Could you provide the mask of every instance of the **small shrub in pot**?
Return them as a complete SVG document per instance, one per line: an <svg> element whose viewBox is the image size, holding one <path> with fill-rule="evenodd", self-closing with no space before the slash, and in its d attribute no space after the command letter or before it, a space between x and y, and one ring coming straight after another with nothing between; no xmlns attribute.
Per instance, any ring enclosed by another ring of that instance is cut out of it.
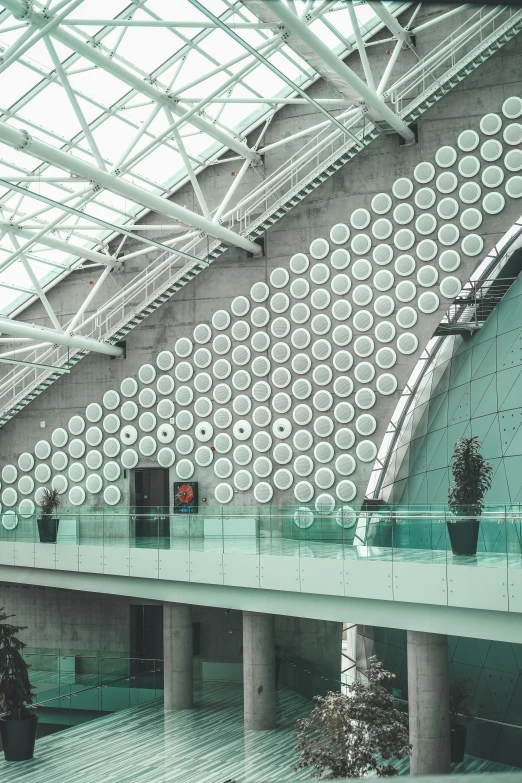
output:
<svg viewBox="0 0 522 783"><path fill-rule="evenodd" d="M38 505L41 510L41 514L38 520L38 526L40 541L42 543L56 543L58 530L59 520L55 517L55 513L60 504L60 498L58 490L53 488L44 487Z"/></svg>

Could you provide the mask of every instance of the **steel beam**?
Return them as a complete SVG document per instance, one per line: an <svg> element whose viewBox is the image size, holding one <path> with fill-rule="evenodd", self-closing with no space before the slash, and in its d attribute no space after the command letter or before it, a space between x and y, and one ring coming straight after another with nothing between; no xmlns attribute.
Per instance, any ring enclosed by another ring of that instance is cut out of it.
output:
<svg viewBox="0 0 522 783"><path fill-rule="evenodd" d="M65 368L61 368L50 365L33 362L30 362L18 359L11 359L0 356L0 363L3 364L16 365L20 365L28 367L33 367L37 369L42 369L51 370L54 372L61 374L69 374L70 370Z"/></svg>
<svg viewBox="0 0 522 783"><path fill-rule="evenodd" d="M51 235L47 234L36 239L36 243L62 251L81 258L85 258L105 266L112 269L117 262L117 260L111 256L61 240ZM8 230L17 236L27 240L37 236L39 232L29 230L21 226L0 222L0 228ZM40 227L40 231L44 228L45 227Z"/></svg>
<svg viewBox="0 0 522 783"><path fill-rule="evenodd" d="M408 46L412 46L411 33L403 28L395 17L391 13L387 7L379 0L368 0L368 5L373 9L376 14L397 39L401 41Z"/></svg>
<svg viewBox="0 0 522 783"><path fill-rule="evenodd" d="M0 123L0 140L17 149L62 169L81 176L86 176L95 183L106 189L152 210L181 221L223 241L224 243L242 248L256 255L260 254L261 246L220 225L216 225L204 217L170 201L146 191L141 188L80 159L32 137L25 131L18 130L4 123Z"/></svg>
<svg viewBox="0 0 522 783"><path fill-rule="evenodd" d="M161 104L169 105L174 114L181 116L191 109L174 100L174 96L164 92L136 73L116 62L104 53L62 27L57 25L52 25L54 21L50 15L45 16L40 13L30 12L28 19L31 23L62 44L98 67L106 71L130 86L131 88ZM259 159L257 153L249 148L247 144L220 129L214 124L199 116L193 116L190 123L217 141L240 154L253 160ZM2 4L15 15L24 13L28 10L22 0L2 0Z"/></svg>
<svg viewBox="0 0 522 783"><path fill-rule="evenodd" d="M342 83L349 87L351 96L354 91L357 96L375 111L377 115L394 129L409 143L413 143L415 139L414 133L400 117L367 85L308 27L286 6L279 0L247 0L246 4L250 7L254 4L262 3L268 13L276 15L287 29L301 40L306 46L309 52L313 52L316 56L310 64L321 73L321 62L327 68L329 73L333 73L340 77ZM334 83L340 89L339 78Z"/></svg>
<svg viewBox="0 0 522 783"><path fill-rule="evenodd" d="M103 19L99 20L87 19L76 19L66 20L61 24L68 26L78 26L115 27L119 26L130 27L152 27L169 28L210 29L214 29L219 26L207 20L192 21L152 20L147 20ZM229 26L234 29L273 29L276 25L268 24L261 24L257 22L238 22L232 21Z"/></svg>
<svg viewBox="0 0 522 783"><path fill-rule="evenodd" d="M199 0L191 0L192 5L209 18L214 19L224 31L235 41L246 49L249 53L254 55L264 66L276 74L277 77L286 82L289 87L297 92L304 98L317 110L328 118L328 120L346 135L350 137L361 149L364 146L361 141L344 126L320 104L302 88L269 60L258 52L246 41L239 36L223 22L212 14ZM246 4L246 0L242 1Z"/></svg>
<svg viewBox="0 0 522 783"><path fill-rule="evenodd" d="M23 195L28 195L32 198L48 205L52 208L60 209L69 214L82 219L88 219L97 225L97 229L88 229L84 226L81 230L100 230L100 227L114 234L122 234L149 246L154 247L164 252L171 252L172 248L164 243L136 234L125 225L113 224L92 215L88 215L62 202L58 202L54 200L35 192L29 191L15 184L8 183L0 177L0 184ZM66 216L62 216L47 225L30 226L41 234L42 232L59 231L63 229L60 221ZM177 251L179 255L189 260L201 263L201 260L181 251ZM56 264L43 260L41 261L65 270L69 268L62 264ZM186 226L177 225L176 229L186 231ZM24 224L21 228L29 228L29 224ZM71 230L78 228L77 224ZM23 219L30 219L30 216Z"/></svg>
<svg viewBox="0 0 522 783"><path fill-rule="evenodd" d="M71 334L62 334L50 329L28 324L14 320L0 317L0 333L7 334L17 337L24 337L52 344L59 344L67 346L111 356L119 357L123 355L123 348L91 338L83 337Z"/></svg>

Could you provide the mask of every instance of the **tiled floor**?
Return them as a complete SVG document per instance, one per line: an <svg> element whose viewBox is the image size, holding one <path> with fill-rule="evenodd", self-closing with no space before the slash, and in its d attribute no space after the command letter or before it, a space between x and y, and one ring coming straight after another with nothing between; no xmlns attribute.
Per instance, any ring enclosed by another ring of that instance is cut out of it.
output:
<svg viewBox="0 0 522 783"><path fill-rule="evenodd" d="M395 547L357 546L339 541L324 541L275 537L236 536L224 537L144 537L138 538L118 537L91 537L87 538L82 536L80 544L87 546L157 549L164 550L170 549L232 554L289 556L349 560L363 560L367 559L432 564L462 565L475 567L522 568L522 555L516 551L507 553L497 552L479 552L474 556L453 555L452 551ZM28 539L19 539L29 544ZM71 540L70 545L79 543Z"/></svg>
<svg viewBox="0 0 522 783"><path fill-rule="evenodd" d="M229 554L289 556L348 560L357 559L391 560L416 563L461 565L477 567L522 568L522 555L515 553L480 552L473 556L453 555L452 551L409 548L343 545L342 541L321 541L280 538L256 538L252 536L223 538L200 537L188 538L183 537L126 539L104 541L105 546L127 546L139 548L173 549L212 552L223 552ZM93 545L93 539L87 539L84 543Z"/></svg>
<svg viewBox="0 0 522 783"><path fill-rule="evenodd" d="M0 760L0 773L3 783L134 783L251 783L291 783L310 779L310 770L293 771L297 756L293 749L292 731L296 720L310 711L312 703L286 689L278 692L278 727L275 731L257 732L244 732L242 724L242 685L237 683L205 683L204 691L200 684L196 689L195 709L178 713L164 713L160 701L116 713L38 740L34 760L12 764ZM465 762L455 767L454 772L512 771L508 766L466 757ZM410 764L407 760L399 766L400 774L408 774Z"/></svg>

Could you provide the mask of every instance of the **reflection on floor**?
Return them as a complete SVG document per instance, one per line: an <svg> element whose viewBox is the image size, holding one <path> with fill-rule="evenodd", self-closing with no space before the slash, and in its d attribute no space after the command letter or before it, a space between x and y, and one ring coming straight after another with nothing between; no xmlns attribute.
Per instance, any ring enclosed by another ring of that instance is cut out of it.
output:
<svg viewBox="0 0 522 783"><path fill-rule="evenodd" d="M262 732L243 732L242 685L237 683L206 683L196 687L196 709L179 713L164 713L159 700L140 707L128 709L38 740L34 760L12 764L0 760L0 775L4 783L99 783L104 780L120 783L222 783L229 780L235 783L291 783L310 779L310 770L293 771L297 756L293 749L292 729L297 718L310 713L311 703L295 693L285 689L278 692L278 730ZM513 771L512 767L467 757L465 762L455 767L454 772ZM409 765L407 761L400 765L400 774L408 774Z"/></svg>
<svg viewBox="0 0 522 783"><path fill-rule="evenodd" d="M519 546L508 547L508 552L479 552L474 556L454 555L451 550L357 545L340 540L317 540L302 538L295 538L240 536L211 537L157 536L134 538L110 536L98 537L82 536L79 542L73 539L59 543L63 546L79 546L142 549L175 550L248 555L254 556L265 555L353 560L378 560L430 564L502 568L522 568L522 557ZM25 543L33 543L31 539L18 536L16 540Z"/></svg>

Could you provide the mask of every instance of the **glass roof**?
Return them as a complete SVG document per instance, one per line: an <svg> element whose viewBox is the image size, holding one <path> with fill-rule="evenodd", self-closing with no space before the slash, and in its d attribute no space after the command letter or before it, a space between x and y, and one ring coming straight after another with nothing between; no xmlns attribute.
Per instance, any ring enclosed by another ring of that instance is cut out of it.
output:
<svg viewBox="0 0 522 783"><path fill-rule="evenodd" d="M108 0L54 0L45 4L47 18L62 18L42 36L42 27L13 10L24 5L20 0L5 0L0 16L0 121L157 195L171 194L188 180L180 148L182 144L195 172L214 163L230 147L223 139L241 140L282 105L266 101L297 95L283 78L274 73L199 9L196 0ZM37 286L49 287L85 261L77 254L80 247L107 253L107 241L118 235L117 226L134 226L148 211L143 205L94 186L89 180L78 178L21 150L0 142L0 314L15 314L34 298ZM204 7L296 84L304 88L318 77L314 69L281 40L276 25L263 24L241 0L204 0ZM355 45L349 14L342 0L288 0L295 10L333 51L344 57ZM368 4L356 4L355 9L362 34L368 35L380 22ZM103 55L108 66L101 67L77 52L73 41L87 42ZM171 110L140 87L148 83L176 97ZM136 78L136 89L118 76L116 65ZM33 12L44 12L44 3L34 1ZM61 249L45 243L47 238L61 241ZM93 218L110 223L115 229L98 224Z"/></svg>

